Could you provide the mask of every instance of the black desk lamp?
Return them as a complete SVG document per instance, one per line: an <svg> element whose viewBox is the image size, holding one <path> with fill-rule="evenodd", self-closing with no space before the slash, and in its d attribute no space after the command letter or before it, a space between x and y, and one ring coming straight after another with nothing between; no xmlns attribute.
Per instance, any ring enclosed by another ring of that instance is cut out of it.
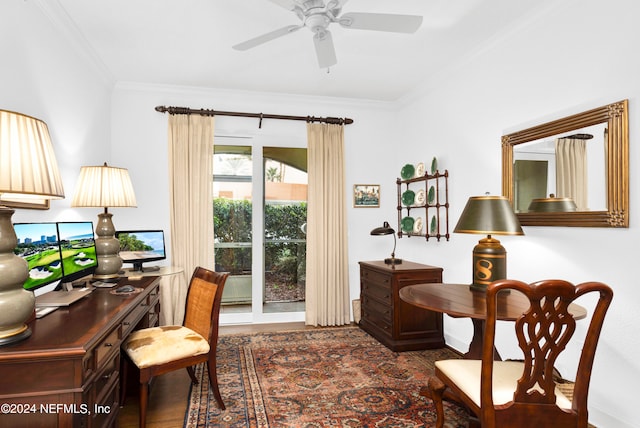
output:
<svg viewBox="0 0 640 428"><path fill-rule="evenodd" d="M393 265L402 263L402 259L395 258L396 240L395 234L395 230L390 227L389 223L385 221L382 227L378 227L372 230L369 234L376 236L389 235L389 234L393 235L394 239L394 245L393 250L391 254L391 258L387 258L384 260L385 264L391 264Z"/></svg>

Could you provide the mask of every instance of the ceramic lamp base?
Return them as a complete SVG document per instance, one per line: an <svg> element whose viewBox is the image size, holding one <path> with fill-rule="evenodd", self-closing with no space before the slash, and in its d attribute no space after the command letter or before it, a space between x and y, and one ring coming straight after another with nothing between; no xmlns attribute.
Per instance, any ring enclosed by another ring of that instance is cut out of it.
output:
<svg viewBox="0 0 640 428"><path fill-rule="evenodd" d="M25 290L23 286L29 275L27 262L14 254L14 250L17 245L17 238L11 220L14 210L0 205L0 346L24 340L30 336L31 332L26 323L33 314L35 306L35 298L33 292Z"/></svg>

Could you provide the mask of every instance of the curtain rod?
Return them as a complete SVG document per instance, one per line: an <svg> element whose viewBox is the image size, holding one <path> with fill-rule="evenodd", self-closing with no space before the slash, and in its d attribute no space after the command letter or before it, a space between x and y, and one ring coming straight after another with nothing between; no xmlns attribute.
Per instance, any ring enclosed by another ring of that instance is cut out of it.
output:
<svg viewBox="0 0 640 428"><path fill-rule="evenodd" d="M270 119L291 120L311 122L311 123L316 122L332 124L344 125L353 123L353 119L349 118L324 117L304 116L277 115L273 114L238 112L220 111L209 109L192 109L184 107L174 107L156 106L155 110L162 113L177 114L196 114L206 116L213 116L217 115L222 116L231 116L256 118L260 119L259 124L259 128L261 128L263 119Z"/></svg>

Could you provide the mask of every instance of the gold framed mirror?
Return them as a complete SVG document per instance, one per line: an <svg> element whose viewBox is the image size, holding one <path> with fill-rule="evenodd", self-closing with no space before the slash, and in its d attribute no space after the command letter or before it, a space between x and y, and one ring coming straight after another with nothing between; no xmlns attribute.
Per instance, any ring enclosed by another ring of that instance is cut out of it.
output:
<svg viewBox="0 0 640 428"><path fill-rule="evenodd" d="M629 171L628 100L624 100L506 135L502 136L502 194L509 199L522 225L529 226L629 227Z"/></svg>

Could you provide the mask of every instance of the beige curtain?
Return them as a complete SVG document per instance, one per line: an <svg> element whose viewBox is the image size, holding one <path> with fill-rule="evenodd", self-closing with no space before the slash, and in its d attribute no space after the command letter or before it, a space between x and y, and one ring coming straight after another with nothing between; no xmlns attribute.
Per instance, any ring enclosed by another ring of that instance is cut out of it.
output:
<svg viewBox="0 0 640 428"><path fill-rule="evenodd" d="M326 124L307 124L308 150L308 186L306 304L306 324L316 326L335 326L349 324L350 318L346 208L344 158L344 127L340 125Z"/></svg>
<svg viewBox="0 0 640 428"><path fill-rule="evenodd" d="M184 269L183 275L172 275L168 279L171 283L160 292L165 295L160 305L171 305L165 312L165 324L182 324L188 283L195 268L199 266L212 269L214 265L213 236L212 172L214 125L214 118L200 115L170 115L168 124L170 198L171 264Z"/></svg>
<svg viewBox="0 0 640 428"><path fill-rule="evenodd" d="M587 167L586 141L579 139L561 138L556 140L556 191L558 197L563 197L572 198L576 204L578 212L588 210Z"/></svg>

